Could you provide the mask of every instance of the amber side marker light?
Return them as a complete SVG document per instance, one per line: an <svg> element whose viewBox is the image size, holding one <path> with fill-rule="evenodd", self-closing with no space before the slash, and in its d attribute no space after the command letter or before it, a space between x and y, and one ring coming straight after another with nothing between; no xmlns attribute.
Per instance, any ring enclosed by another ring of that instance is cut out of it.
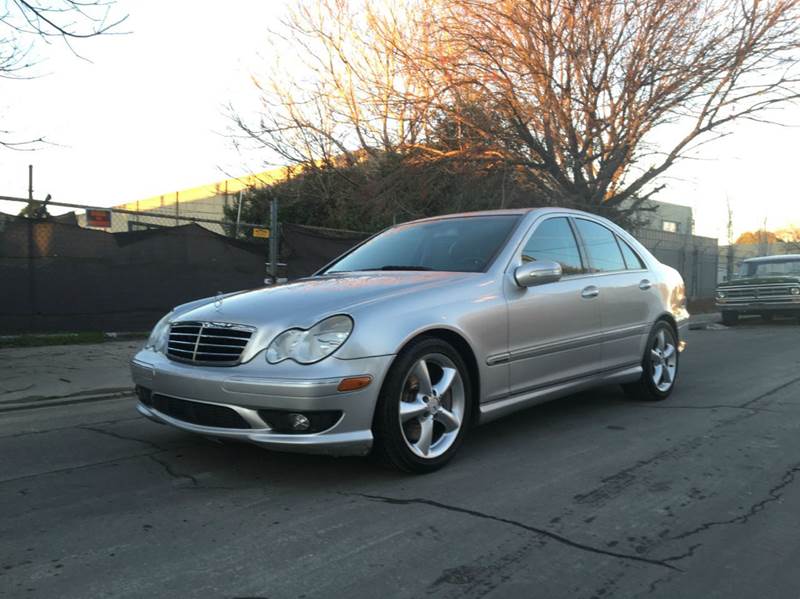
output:
<svg viewBox="0 0 800 599"><path fill-rule="evenodd" d="M352 391L358 390L367 387L372 381L372 376L358 376L343 379L338 385L337 390L341 392Z"/></svg>

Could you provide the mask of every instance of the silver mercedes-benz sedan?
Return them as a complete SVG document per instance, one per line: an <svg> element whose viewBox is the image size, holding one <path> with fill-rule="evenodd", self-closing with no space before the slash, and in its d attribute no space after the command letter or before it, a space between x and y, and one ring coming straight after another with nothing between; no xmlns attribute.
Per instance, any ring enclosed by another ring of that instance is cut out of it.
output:
<svg viewBox="0 0 800 599"><path fill-rule="evenodd" d="M246 441L273 449L338 454L373 454L404 471L421 472L436 470L452 458L472 426L538 403L602 384L620 383L628 394L643 400L665 400L674 389L688 322L683 280L677 271L660 263L628 233L601 217L564 209L531 209L458 214L400 224L377 234L307 278L287 284L196 301L177 307L157 324L145 346L133 359L132 370L139 397L138 411L149 419L213 438Z"/></svg>

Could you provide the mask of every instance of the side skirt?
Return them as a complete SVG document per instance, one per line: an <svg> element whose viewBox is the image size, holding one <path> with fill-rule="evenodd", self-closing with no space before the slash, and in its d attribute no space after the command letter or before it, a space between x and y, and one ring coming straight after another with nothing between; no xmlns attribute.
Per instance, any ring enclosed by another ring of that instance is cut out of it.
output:
<svg viewBox="0 0 800 599"><path fill-rule="evenodd" d="M572 379L544 387L534 389L505 398L481 404L479 424L486 423L516 411L584 390L602 385L617 384L636 381L642 374L642 364L636 364L622 369L594 374L576 379Z"/></svg>

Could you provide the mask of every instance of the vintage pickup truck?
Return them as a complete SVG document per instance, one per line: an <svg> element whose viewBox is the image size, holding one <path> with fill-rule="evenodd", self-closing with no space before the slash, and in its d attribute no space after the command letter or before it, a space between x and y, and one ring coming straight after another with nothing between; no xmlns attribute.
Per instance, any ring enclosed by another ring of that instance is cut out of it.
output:
<svg viewBox="0 0 800 599"><path fill-rule="evenodd" d="M788 315L797 317L800 323L800 254L767 256L743 260L738 274L733 279L718 285L716 292L716 304L722 315L723 324L730 326L736 324L740 315L759 315L765 320L770 320L777 315Z"/></svg>

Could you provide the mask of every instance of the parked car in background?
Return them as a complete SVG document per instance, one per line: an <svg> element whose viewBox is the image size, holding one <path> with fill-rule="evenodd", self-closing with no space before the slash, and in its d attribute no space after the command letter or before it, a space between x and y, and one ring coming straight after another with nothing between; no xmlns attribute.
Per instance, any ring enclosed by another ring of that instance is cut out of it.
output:
<svg viewBox="0 0 800 599"><path fill-rule="evenodd" d="M634 237L605 219L582 212L558 209L527 209L451 215L394 226L369 239L308 278L284 285L202 300L176 308L156 325L145 347L133 358L132 369L140 400L138 411L152 420L211 437L240 440L275 449L340 454L365 454L369 451L405 471L426 472L441 467L454 455L471 427L529 406L599 385L619 382L635 399L664 400L675 388L688 319L683 281L677 271L660 263Z"/></svg>
<svg viewBox="0 0 800 599"><path fill-rule="evenodd" d="M719 285L716 291L716 304L722 315L723 324L730 326L735 325L741 315L759 315L765 320L770 321L774 316L783 315L796 317L800 323L800 255L774 255L747 259L743 261L736 277Z"/></svg>

